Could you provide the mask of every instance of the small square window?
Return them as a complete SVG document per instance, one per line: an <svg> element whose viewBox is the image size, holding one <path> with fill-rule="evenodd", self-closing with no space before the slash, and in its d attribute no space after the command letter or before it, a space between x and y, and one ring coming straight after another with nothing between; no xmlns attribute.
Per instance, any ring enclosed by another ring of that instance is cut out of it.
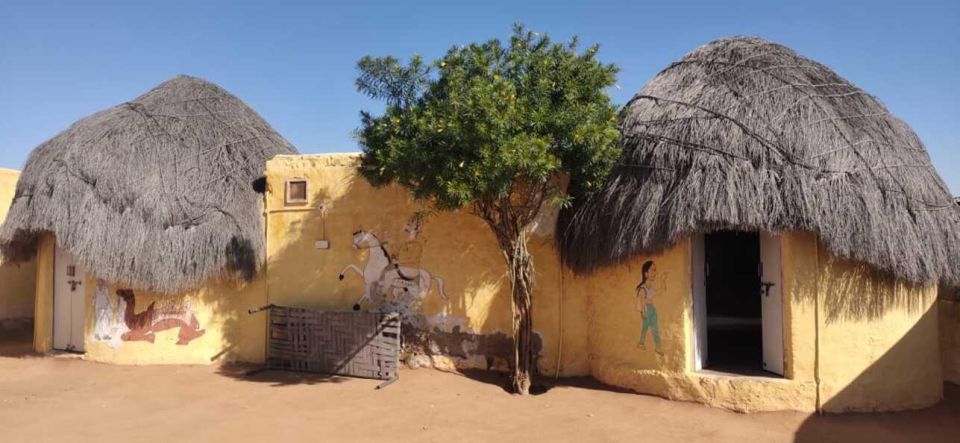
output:
<svg viewBox="0 0 960 443"><path fill-rule="evenodd" d="M285 205L303 205L307 203L307 181L303 179L286 180L285 193Z"/></svg>

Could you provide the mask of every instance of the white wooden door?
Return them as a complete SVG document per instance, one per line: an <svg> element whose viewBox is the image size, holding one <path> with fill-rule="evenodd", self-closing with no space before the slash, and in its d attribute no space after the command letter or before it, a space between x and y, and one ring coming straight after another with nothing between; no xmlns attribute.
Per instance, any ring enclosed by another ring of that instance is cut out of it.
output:
<svg viewBox="0 0 960 443"><path fill-rule="evenodd" d="M784 371L783 340L783 309L781 261L781 236L777 234L762 232L760 236L761 282L761 309L763 369L783 376Z"/></svg>
<svg viewBox="0 0 960 443"><path fill-rule="evenodd" d="M84 351L85 300L85 271L67 251L57 248L54 259L54 286L53 345L54 349L80 352Z"/></svg>
<svg viewBox="0 0 960 443"><path fill-rule="evenodd" d="M706 300L706 265L704 235L694 235L691 240L691 271L693 316L694 366L695 370L703 369L707 362L707 323Z"/></svg>

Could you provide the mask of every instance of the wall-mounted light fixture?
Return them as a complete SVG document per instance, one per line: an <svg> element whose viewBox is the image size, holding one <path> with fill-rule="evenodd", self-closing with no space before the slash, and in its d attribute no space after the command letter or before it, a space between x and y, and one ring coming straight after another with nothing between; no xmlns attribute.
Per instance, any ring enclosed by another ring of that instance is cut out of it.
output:
<svg viewBox="0 0 960 443"><path fill-rule="evenodd" d="M320 213L321 227L321 239L315 242L315 249L329 249L330 245L329 241L326 239L325 230L325 217L327 206L325 202L319 202L317 205L317 209Z"/></svg>

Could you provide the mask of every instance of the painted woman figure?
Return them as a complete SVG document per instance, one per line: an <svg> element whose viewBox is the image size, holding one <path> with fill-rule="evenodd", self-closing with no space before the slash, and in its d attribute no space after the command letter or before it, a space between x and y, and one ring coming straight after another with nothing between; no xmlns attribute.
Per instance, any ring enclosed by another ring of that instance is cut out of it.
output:
<svg viewBox="0 0 960 443"><path fill-rule="evenodd" d="M93 336L94 340L103 342L112 348L116 349L122 342L121 336L129 330L122 321L123 317L123 313L126 307L125 302L119 299L115 304L110 294L106 281L97 278L97 287L94 299L95 325Z"/></svg>
<svg viewBox="0 0 960 443"><path fill-rule="evenodd" d="M657 270L653 261L647 261L642 265L641 272L641 280L636 289L636 309L641 312L642 324L641 336L638 345L641 349L646 349L645 343L648 330L652 333L656 353L662 355L661 344L661 339L659 330L657 310L654 304L655 291L653 285L657 275Z"/></svg>
<svg viewBox="0 0 960 443"><path fill-rule="evenodd" d="M94 299L95 325L93 336L94 340L107 342L111 340L112 336L111 326L114 324L114 305L108 293L108 289L105 281L101 279L97 279L97 287Z"/></svg>

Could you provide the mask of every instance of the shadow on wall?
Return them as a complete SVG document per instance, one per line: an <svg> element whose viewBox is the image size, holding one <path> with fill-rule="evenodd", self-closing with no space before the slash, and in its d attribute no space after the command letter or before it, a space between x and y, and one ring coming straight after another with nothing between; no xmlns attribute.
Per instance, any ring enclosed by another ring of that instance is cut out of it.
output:
<svg viewBox="0 0 960 443"><path fill-rule="evenodd" d="M800 425L795 435L795 442L845 442L858 441L881 442L935 442L956 441L960 433L960 386L948 383L943 386L944 400L935 405L924 409L889 413L855 413L812 415ZM863 399L868 397L867 390L883 388L886 383L896 384L901 381L900 377L910 377L913 372L911 366L918 364L911 359L917 346L930 346L926 339L929 334L925 332L918 335L912 329L894 346L847 386L822 405L826 411L842 410L850 403L862 403ZM890 394L903 394L891 390Z"/></svg>
<svg viewBox="0 0 960 443"><path fill-rule="evenodd" d="M938 303L940 316L939 318L941 358L944 380L955 383L960 384L960 299L941 298Z"/></svg>
<svg viewBox="0 0 960 443"><path fill-rule="evenodd" d="M244 342L243 336L248 323L255 321L248 318L246 301L251 298L259 298L255 294L261 292L262 282L240 282L232 280L216 282L215 289L211 290L203 290L199 295L201 302L209 307L209 311L218 314L214 317L209 319L207 324L201 324L201 327L209 329L219 328L222 332L222 344L209 356L210 362L242 360L249 360L250 351L240 349Z"/></svg>
<svg viewBox="0 0 960 443"><path fill-rule="evenodd" d="M941 284L938 289L938 295L941 300L957 302L960 303L960 287L956 287L944 285Z"/></svg>
<svg viewBox="0 0 960 443"><path fill-rule="evenodd" d="M924 308L923 298L918 295L925 288L898 281L887 273L883 273L868 265L830 258L826 258L821 285L824 319L828 325L848 321L879 320L892 310L903 311L912 314L919 314Z"/></svg>
<svg viewBox="0 0 960 443"><path fill-rule="evenodd" d="M848 333L838 328L834 330L827 329L825 338L836 345L823 346L821 358L821 389L823 401L823 410L829 412L843 412L849 410L872 411L913 409L927 407L939 400L942 395L942 380L939 355L937 307L935 303L917 319L909 328L892 346L888 346L886 336L891 336L890 332L879 330L889 325L891 330L900 328L889 321L863 329L852 330ZM864 359L871 359L859 373L848 371L857 367L859 363L852 352L843 352L853 347L860 349ZM874 350L878 352L877 356L872 355ZM842 344L846 340L854 343Z"/></svg>
<svg viewBox="0 0 960 443"><path fill-rule="evenodd" d="M820 287L822 314L819 333L821 397L823 410L828 412L898 410L925 407L935 403L942 395L937 303L934 288L905 283L865 265L825 257L821 254L821 272Z"/></svg>
<svg viewBox="0 0 960 443"><path fill-rule="evenodd" d="M33 323L32 319L15 319L13 320L0 320L0 357L23 357L33 355L37 355L33 347Z"/></svg>
<svg viewBox="0 0 960 443"><path fill-rule="evenodd" d="M34 318L36 283L36 258L31 258L28 262L18 263L4 263L0 256L0 320L15 319L30 319Z"/></svg>
<svg viewBox="0 0 960 443"><path fill-rule="evenodd" d="M876 270L873 266L832 256L828 248L817 240L815 234L801 234L803 240L797 244L803 245L794 253L803 255L810 254L816 258L816 262L804 263L800 261L792 269L795 276L795 287L792 292L799 302L812 306L819 301L821 321L828 325L839 324L851 321L868 321L881 319L890 311L899 311L919 315L925 308L923 299L917 295L927 288L905 283L897 280L887 273Z"/></svg>
<svg viewBox="0 0 960 443"><path fill-rule="evenodd" d="M420 206L411 200L406 190L396 186L376 189L354 173L353 166L333 166L306 162L276 168L289 177L270 176L271 202L268 224L268 279L270 304L333 310L350 310L365 291L367 279L345 266L353 264L363 273L370 264L372 251L366 243L353 248L355 233L361 230L374 234L390 255L396 254L409 238L405 227ZM440 296L440 281L430 280L425 296L402 302L414 310L405 317L403 327L405 353L424 354L431 365L439 365L432 356L445 356L459 362L470 361L470 366L504 368L512 352L509 336L510 322L509 284L503 259L493 235L481 219L465 213L438 213L427 218L416 241L423 245L418 267L441 280L446 297ZM282 207L283 179L307 175L311 192L308 203L300 207ZM376 309L392 302L383 298L363 301L363 310ZM418 292L415 288L397 291L400 300ZM329 240L329 249L316 249L317 240ZM321 202L325 208L323 212L316 209Z"/></svg>

